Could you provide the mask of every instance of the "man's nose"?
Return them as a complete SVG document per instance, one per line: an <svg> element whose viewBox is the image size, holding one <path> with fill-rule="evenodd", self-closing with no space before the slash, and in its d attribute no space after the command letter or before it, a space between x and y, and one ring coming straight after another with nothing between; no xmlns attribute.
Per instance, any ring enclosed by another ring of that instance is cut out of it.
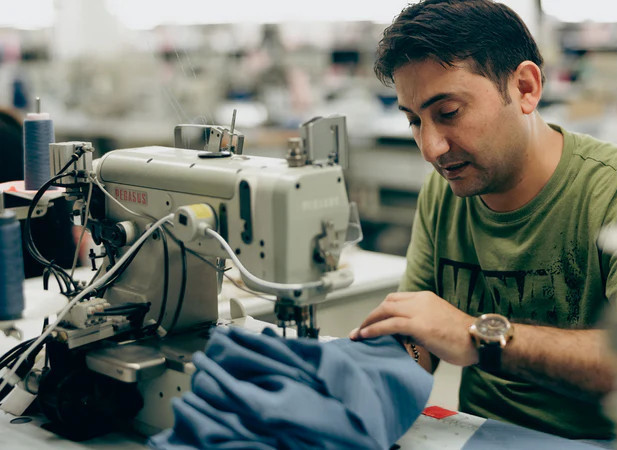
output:
<svg viewBox="0 0 617 450"><path fill-rule="evenodd" d="M414 135L417 143L425 160L430 163L435 163L439 157L448 152L450 148L450 145L444 133L440 131L438 127L430 124L422 124L418 134Z"/></svg>

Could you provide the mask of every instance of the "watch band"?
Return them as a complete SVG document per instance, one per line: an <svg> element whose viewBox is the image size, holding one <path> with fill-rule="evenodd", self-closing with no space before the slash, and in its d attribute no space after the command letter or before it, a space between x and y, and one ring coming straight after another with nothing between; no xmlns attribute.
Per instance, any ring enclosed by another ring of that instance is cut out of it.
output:
<svg viewBox="0 0 617 450"><path fill-rule="evenodd" d="M478 348L478 353L479 359L478 366L483 370L489 372L495 372L501 370L501 364L502 348L499 342L493 342L491 343L485 343L481 344Z"/></svg>

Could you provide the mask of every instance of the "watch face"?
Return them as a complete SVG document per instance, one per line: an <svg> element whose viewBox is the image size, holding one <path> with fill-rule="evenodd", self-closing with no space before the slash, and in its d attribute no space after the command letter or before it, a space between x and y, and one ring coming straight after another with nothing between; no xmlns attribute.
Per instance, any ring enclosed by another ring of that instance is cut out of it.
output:
<svg viewBox="0 0 617 450"><path fill-rule="evenodd" d="M505 335L510 325L508 321L504 317L497 315L491 315L482 316L476 323L476 327L480 335L487 338L498 338Z"/></svg>

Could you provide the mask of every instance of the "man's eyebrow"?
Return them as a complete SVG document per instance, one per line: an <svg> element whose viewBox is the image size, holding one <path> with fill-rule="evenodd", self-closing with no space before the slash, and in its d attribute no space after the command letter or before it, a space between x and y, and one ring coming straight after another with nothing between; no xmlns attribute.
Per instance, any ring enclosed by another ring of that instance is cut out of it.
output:
<svg viewBox="0 0 617 450"><path fill-rule="evenodd" d="M455 95L451 93L441 93L432 97L427 100L420 106L420 110L424 110L433 104L444 99L450 98ZM410 109L404 106L400 105L398 107L399 110L413 114L415 114Z"/></svg>

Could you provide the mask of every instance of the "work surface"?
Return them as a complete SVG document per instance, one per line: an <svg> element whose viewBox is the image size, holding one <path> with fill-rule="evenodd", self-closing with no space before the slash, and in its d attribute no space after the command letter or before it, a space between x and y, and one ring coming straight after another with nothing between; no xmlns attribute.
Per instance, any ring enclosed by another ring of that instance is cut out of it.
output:
<svg viewBox="0 0 617 450"><path fill-rule="evenodd" d="M589 444L563 439L457 412L440 409L428 409L398 442L401 449L484 449L509 448L513 449L572 448L598 448ZM350 329L358 325L370 310L380 302L387 293L395 290L405 266L404 258L367 252L353 248L347 250L342 262L354 271L356 279L350 287L329 295L330 301L320 306L318 318L323 335L345 336ZM80 443L65 440L41 427L46 422L43 417L18 418L0 411L0 449L112 449L147 449L145 438L131 434L112 434ZM271 315L273 303L226 285L220 298L219 313L221 317L230 318L238 314L245 314L267 320ZM23 321L17 325L27 338L36 336L41 330L41 321ZM16 339L0 336L0 349L2 353L16 345ZM27 287L36 286L40 279L27 280ZM235 299L235 309L229 306L229 299ZM81 274L85 279L89 272L82 269Z"/></svg>
<svg viewBox="0 0 617 450"><path fill-rule="evenodd" d="M558 449L562 450L614 448L608 444L601 446L585 442L568 440L522 428L452 411L442 410L432 411L429 407L425 414L421 415L407 433L399 440L398 445L401 450L413 449L430 450L479 449L493 450L498 449L517 449L527 450ZM137 435L116 433L110 434L84 442L73 442L65 440L41 427L45 420L40 417L18 418L0 411L0 448L15 450L43 450L118 449L134 450L148 448L145 438ZM426 414L442 415L453 414L442 418L432 417Z"/></svg>
<svg viewBox="0 0 617 450"><path fill-rule="evenodd" d="M120 448L129 450L146 448L145 439L139 436L116 433L93 439L86 442L71 442L63 439L41 427L44 420L39 417L34 417L32 421L23 423L24 419L17 419L13 416L0 411L0 448L16 450L78 449L103 449ZM402 449L461 449L467 441L482 424L484 419L459 413L441 420L422 415L399 443Z"/></svg>
<svg viewBox="0 0 617 450"><path fill-rule="evenodd" d="M139 436L116 433L93 439L86 442L72 442L65 440L39 426L45 421L40 417L34 417L32 421L23 423L23 419L16 420L15 416L10 415L0 411L0 448L16 450L78 449L103 449L120 448L129 450L146 448L145 439ZM402 449L460 449L482 424L484 419L459 413L453 416L441 420L422 415L406 435L398 442Z"/></svg>

